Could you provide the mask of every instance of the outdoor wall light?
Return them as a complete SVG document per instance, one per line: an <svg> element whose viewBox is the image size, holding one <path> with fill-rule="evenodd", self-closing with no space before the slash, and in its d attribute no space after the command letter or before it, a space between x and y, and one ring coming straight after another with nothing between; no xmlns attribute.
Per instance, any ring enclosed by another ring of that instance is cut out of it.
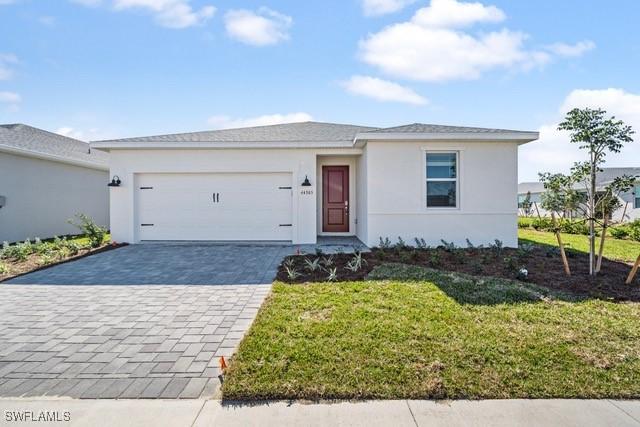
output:
<svg viewBox="0 0 640 427"><path fill-rule="evenodd" d="M108 183L108 186L111 187L119 187L121 183L121 182L120 178L116 175L114 175L110 183Z"/></svg>
<svg viewBox="0 0 640 427"><path fill-rule="evenodd" d="M302 184L301 185L301 186L305 186L306 187L311 186L311 184L308 178L309 177L305 175L305 178Z"/></svg>
<svg viewBox="0 0 640 427"><path fill-rule="evenodd" d="M6 203L6 197L4 196L0 196L0 208L4 207Z"/></svg>

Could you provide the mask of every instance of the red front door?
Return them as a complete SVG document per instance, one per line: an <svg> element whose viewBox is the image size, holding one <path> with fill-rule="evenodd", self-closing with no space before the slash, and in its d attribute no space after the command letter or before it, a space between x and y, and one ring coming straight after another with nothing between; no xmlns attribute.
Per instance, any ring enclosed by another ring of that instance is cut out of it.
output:
<svg viewBox="0 0 640 427"><path fill-rule="evenodd" d="M323 232L349 232L349 166L323 166Z"/></svg>

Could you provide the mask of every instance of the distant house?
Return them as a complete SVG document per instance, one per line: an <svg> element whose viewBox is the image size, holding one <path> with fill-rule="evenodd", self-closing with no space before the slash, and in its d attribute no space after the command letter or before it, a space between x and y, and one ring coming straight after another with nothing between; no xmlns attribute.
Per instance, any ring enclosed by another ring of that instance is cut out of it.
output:
<svg viewBox="0 0 640 427"><path fill-rule="evenodd" d="M613 213L612 220L616 222L625 222L634 220L640 218L640 167L622 168L611 167L613 168L604 168L597 176L596 184L598 188L602 188L613 181L616 177L627 175L636 176L638 179L634 188L630 191L621 195L620 200L622 207ZM518 204L521 216L524 212L522 210L522 204L525 200L528 193L530 194L530 200L532 204L531 211L531 215L537 215L539 211L541 216L549 216L549 213L542 209L541 204L541 197L544 192L544 185L540 182L523 182L518 185Z"/></svg>
<svg viewBox="0 0 640 427"><path fill-rule="evenodd" d="M22 124L0 125L0 241L21 241L27 238L49 238L55 235L78 234L78 229L66 222L77 213L85 213L101 225L109 225L108 153L91 149L87 143Z"/></svg>

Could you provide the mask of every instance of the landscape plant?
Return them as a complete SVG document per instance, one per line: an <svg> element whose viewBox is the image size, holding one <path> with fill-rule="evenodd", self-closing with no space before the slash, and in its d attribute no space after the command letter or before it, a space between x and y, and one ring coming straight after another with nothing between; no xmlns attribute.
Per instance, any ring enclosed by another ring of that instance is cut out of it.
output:
<svg viewBox="0 0 640 427"><path fill-rule="evenodd" d="M572 181L584 183L586 202L578 205L584 212L584 217L589 226L590 249L589 254L589 275L596 275L596 226L599 214L606 213L607 209L612 201L609 193L600 198L596 184L597 174L604 163L607 153L619 153L625 143L632 142L633 129L621 120L617 120L613 117L606 117L606 113L603 109L575 108L568 112L564 120L558 125L559 130L570 131L570 142L578 144L580 149L588 150L588 161L575 163L572 172ZM614 190L622 188L627 185L629 176L619 178Z"/></svg>

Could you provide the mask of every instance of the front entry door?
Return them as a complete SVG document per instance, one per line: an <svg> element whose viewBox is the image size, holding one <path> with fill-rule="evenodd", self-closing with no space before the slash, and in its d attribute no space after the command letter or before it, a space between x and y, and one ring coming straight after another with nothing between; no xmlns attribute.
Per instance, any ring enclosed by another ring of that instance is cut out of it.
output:
<svg viewBox="0 0 640 427"><path fill-rule="evenodd" d="M349 232L349 166L323 166L323 232Z"/></svg>

